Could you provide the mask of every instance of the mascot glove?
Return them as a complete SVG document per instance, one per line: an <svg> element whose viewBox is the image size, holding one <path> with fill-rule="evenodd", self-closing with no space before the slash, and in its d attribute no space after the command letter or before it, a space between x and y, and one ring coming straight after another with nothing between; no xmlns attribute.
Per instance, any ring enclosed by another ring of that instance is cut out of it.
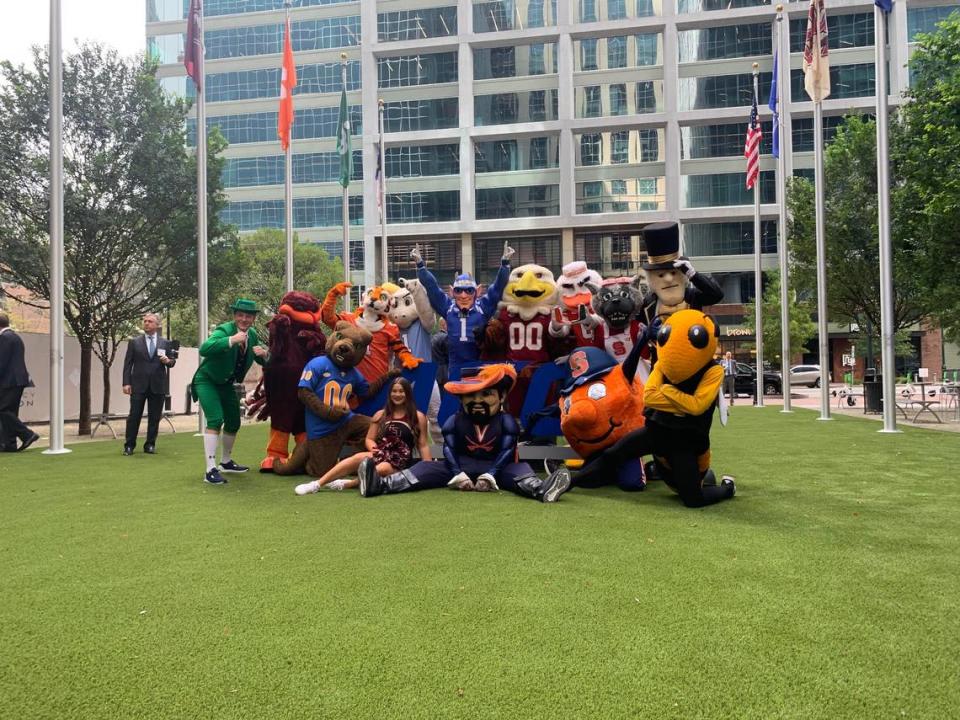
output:
<svg viewBox="0 0 960 720"><path fill-rule="evenodd" d="M549 326L549 331L551 335L558 336L565 336L569 331L569 324L551 319Z"/></svg>
<svg viewBox="0 0 960 720"><path fill-rule="evenodd" d="M512 248L505 241L502 258L502 262L506 262L508 263L516 251Z"/></svg>
<svg viewBox="0 0 960 720"><path fill-rule="evenodd" d="M469 483L472 485L470 478L466 473L461 471L461 472L454 476L447 484L447 486L456 489L460 489L461 483Z"/></svg>
<svg viewBox="0 0 960 720"><path fill-rule="evenodd" d="M692 279L696 275L696 271L689 260L681 259L674 262L673 267L683 272L687 278Z"/></svg>
<svg viewBox="0 0 960 720"><path fill-rule="evenodd" d="M416 264L420 265L423 261L420 245L416 244L410 253L410 258L414 260Z"/></svg>
<svg viewBox="0 0 960 720"><path fill-rule="evenodd" d="M332 289L333 293L338 296L342 296L346 295L349 289L353 285L349 282L344 281L336 284Z"/></svg>
<svg viewBox="0 0 960 720"><path fill-rule="evenodd" d="M477 479L478 482L484 480L488 482L493 490L499 491L499 487L493 475L489 473L482 473Z"/></svg>
<svg viewBox="0 0 960 720"><path fill-rule="evenodd" d="M412 370L418 367L422 360L412 356L408 356L401 359L401 363L404 369Z"/></svg>

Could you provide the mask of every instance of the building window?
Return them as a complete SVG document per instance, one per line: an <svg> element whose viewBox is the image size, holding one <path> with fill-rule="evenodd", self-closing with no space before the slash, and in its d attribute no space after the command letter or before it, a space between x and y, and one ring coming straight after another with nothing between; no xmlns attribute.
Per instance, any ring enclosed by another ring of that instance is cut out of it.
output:
<svg viewBox="0 0 960 720"><path fill-rule="evenodd" d="M457 82L457 52L448 52L405 56L385 57L378 58L378 88L406 87Z"/></svg>
<svg viewBox="0 0 960 720"><path fill-rule="evenodd" d="M828 45L830 50L857 47L868 47L874 45L874 30L873 13L861 13L850 14L828 14L827 20L828 28ZM791 52L802 52L804 47L807 21L805 17L791 20L790 25L790 44Z"/></svg>
<svg viewBox="0 0 960 720"><path fill-rule="evenodd" d="M277 141L277 112L272 112L260 113L207 117L208 131L216 126L231 145L247 143ZM325 107L300 110L295 111L295 120L293 128L293 139L301 139L335 137L338 132L339 107ZM349 106L352 135L362 135L362 113L359 105ZM196 119L187 119L187 143L192 147L196 145Z"/></svg>
<svg viewBox="0 0 960 720"><path fill-rule="evenodd" d="M384 113L384 120L385 132L401 132L450 128L457 127L459 123L458 106L458 99L454 97L429 100L416 100L389 102L385 104Z"/></svg>
<svg viewBox="0 0 960 720"><path fill-rule="evenodd" d="M870 96L875 95L875 66L873 62L849 65L834 65L830 67L831 99L839 99ZM802 70L791 70L791 85L792 97L797 100L808 100L804 87L804 76Z"/></svg>
<svg viewBox="0 0 960 720"><path fill-rule="evenodd" d="M265 200L228 203L221 212L221 219L223 223L237 226L240 231L250 231L265 227L283 228L285 224L284 200ZM295 198L293 203L294 219L293 224L295 228L333 227L342 225L342 197L338 195L329 197ZM350 196L349 201L350 225L362 225L362 196Z"/></svg>
<svg viewBox="0 0 960 720"><path fill-rule="evenodd" d="M420 192L388 193L387 198L387 222L392 223L418 223L460 221L460 202L459 191L453 191Z"/></svg>
<svg viewBox="0 0 960 720"><path fill-rule="evenodd" d="M482 142L476 142L474 146L475 160L475 172L479 174L494 172L503 172L558 167L559 162L558 158L559 138L555 135L549 136L515 138Z"/></svg>
<svg viewBox="0 0 960 720"><path fill-rule="evenodd" d="M425 8L378 13L378 42L386 42L422 39L434 37L446 37L455 36L458 31L456 6Z"/></svg>
<svg viewBox="0 0 960 720"><path fill-rule="evenodd" d="M678 33L679 49L679 61L684 63L772 54L772 36L769 23L729 25L682 31Z"/></svg>
<svg viewBox="0 0 960 720"><path fill-rule="evenodd" d="M624 164L629 162L629 131L619 131L611 133L611 164Z"/></svg>
<svg viewBox="0 0 960 720"><path fill-rule="evenodd" d="M558 276L561 263L561 239L559 235L524 237L498 235L494 237L479 237L474 239L474 249L476 273L478 282L489 283L493 281L500 267L500 260L505 239L517 251L512 260L513 267L534 263L552 269Z"/></svg>
<svg viewBox="0 0 960 720"><path fill-rule="evenodd" d="M629 276L638 273L640 269L640 253L641 241L638 234L620 233L589 233L575 236L574 241L574 253L576 258L584 260L590 268L595 270L604 276Z"/></svg>
<svg viewBox="0 0 960 720"><path fill-rule="evenodd" d="M530 187L485 188L476 190L476 216L477 220L559 215L559 185L539 185Z"/></svg>
<svg viewBox="0 0 960 720"><path fill-rule="evenodd" d="M640 162L655 162L663 160L660 150L661 144L659 139L662 132L655 129L642 129L638 131L638 136L640 151Z"/></svg>
<svg viewBox="0 0 960 720"><path fill-rule="evenodd" d="M770 4L768 0L678 0L678 13L692 13L713 11L728 10L738 8L753 7Z"/></svg>
<svg viewBox="0 0 960 720"><path fill-rule="evenodd" d="M749 107L752 101L753 89L753 77L751 72L737 75L679 78L679 110L709 109L731 107ZM768 97L772 74L771 72L761 72L758 79L760 99Z"/></svg>
<svg viewBox="0 0 960 720"><path fill-rule="evenodd" d="M585 118L592 117L600 117L602 114L601 86L588 86L583 88L583 101L580 116Z"/></svg>
<svg viewBox="0 0 960 720"><path fill-rule="evenodd" d="M610 115L614 116L627 114L628 110L627 101L627 92L625 84L609 85L610 101Z"/></svg>
<svg viewBox="0 0 960 720"><path fill-rule="evenodd" d="M579 41L580 45L580 69L584 71L598 70L597 57L597 39L587 38Z"/></svg>
<svg viewBox="0 0 960 720"><path fill-rule="evenodd" d="M801 118L793 117L792 122L792 152L814 152L814 123L813 118ZM844 124L845 116L824 116L823 120L824 144L829 144L835 139L837 131ZM874 115L866 114L861 117L872 118Z"/></svg>
<svg viewBox="0 0 960 720"><path fill-rule="evenodd" d="M456 175L460 173L459 160L459 144L444 144L440 145L414 145L386 148L385 155L386 177L391 178L424 177L433 176Z"/></svg>
<svg viewBox="0 0 960 720"><path fill-rule="evenodd" d="M657 108L657 101L654 81L641 81L636 84L636 113L642 113L655 112Z"/></svg>
<svg viewBox="0 0 960 720"><path fill-rule="evenodd" d="M597 20L596 0L580 0L580 22L593 22Z"/></svg>
<svg viewBox="0 0 960 720"><path fill-rule="evenodd" d="M261 98L272 98L277 96L280 79L280 68L270 69L249 70L207 74L205 95L207 102L222 102ZM315 94L337 92L342 89L341 70L341 63L320 63L296 67L298 84L294 91L295 95ZM360 83L360 65L358 61L349 61L347 65L347 91L359 89ZM187 87L187 97L195 97L195 88L191 82Z"/></svg>
<svg viewBox="0 0 960 720"><path fill-rule="evenodd" d="M581 134L580 143L580 156L578 165L588 167L602 164L602 133Z"/></svg>
<svg viewBox="0 0 960 720"><path fill-rule="evenodd" d="M642 34L636 36L636 53L637 57L636 64L641 67L646 66L655 66L660 64L659 53L659 33L652 33L650 34Z"/></svg>
<svg viewBox="0 0 960 720"><path fill-rule="evenodd" d="M727 157L743 157L746 128L743 123L729 123L720 125L681 126L681 159L701 159ZM761 154L770 154L772 150L772 122L761 122L762 135L760 150Z"/></svg>
<svg viewBox="0 0 960 720"><path fill-rule="evenodd" d="M682 176L682 193L683 207L691 208L702 207L714 207L753 204L753 190L746 190L743 172ZM760 177L761 203L775 203L775 173L771 171L761 171Z"/></svg>
<svg viewBox="0 0 960 720"><path fill-rule="evenodd" d="M424 262L442 286L452 284L456 275L460 273L462 265L460 238L440 238L432 237L425 244L420 238L410 239L390 237L388 242L387 251L388 275L395 282L401 277L408 278L415 277L417 272L416 264L410 257L410 251L419 243Z"/></svg>
<svg viewBox="0 0 960 720"><path fill-rule="evenodd" d="M625 36L607 38L607 65L608 69L623 68L627 66L627 44Z"/></svg>
<svg viewBox="0 0 960 720"><path fill-rule="evenodd" d="M612 20L623 19L627 17L626 4L626 0L607 0L607 19Z"/></svg>
<svg viewBox="0 0 960 720"><path fill-rule="evenodd" d="M752 221L748 222L692 223L684 223L684 247L687 255L694 256L753 255L754 251L754 226ZM761 221L761 253L777 253L777 221Z"/></svg>
<svg viewBox="0 0 960 720"><path fill-rule="evenodd" d="M960 9L960 5L954 4L945 6L931 7L908 7L907 11L908 19L908 42L915 42L919 33L931 33L937 31L937 25L948 17L955 11Z"/></svg>

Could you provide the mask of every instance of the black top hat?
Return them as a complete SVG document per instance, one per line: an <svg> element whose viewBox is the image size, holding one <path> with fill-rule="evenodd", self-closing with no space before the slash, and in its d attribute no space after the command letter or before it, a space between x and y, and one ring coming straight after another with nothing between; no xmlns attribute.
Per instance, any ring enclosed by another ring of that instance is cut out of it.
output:
<svg viewBox="0 0 960 720"><path fill-rule="evenodd" d="M644 270L656 270L672 268L675 261L680 259L679 244L679 225L675 222L661 222L648 225L642 231L647 253L647 261L641 265Z"/></svg>

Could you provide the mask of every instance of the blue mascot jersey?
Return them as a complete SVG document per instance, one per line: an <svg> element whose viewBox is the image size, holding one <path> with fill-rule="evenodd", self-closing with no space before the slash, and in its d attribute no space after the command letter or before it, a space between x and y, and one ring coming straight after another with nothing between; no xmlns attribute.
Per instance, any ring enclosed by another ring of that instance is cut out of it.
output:
<svg viewBox="0 0 960 720"><path fill-rule="evenodd" d="M305 366L298 387L309 389L319 398L322 403L329 406L349 409L349 401L352 395L366 396L370 388L361 374L354 368L343 370L339 368L326 356L320 356L313 359ZM319 418L308 407L305 411L306 430L308 439L319 439L333 432L347 422L353 413L349 412L338 420L332 421Z"/></svg>

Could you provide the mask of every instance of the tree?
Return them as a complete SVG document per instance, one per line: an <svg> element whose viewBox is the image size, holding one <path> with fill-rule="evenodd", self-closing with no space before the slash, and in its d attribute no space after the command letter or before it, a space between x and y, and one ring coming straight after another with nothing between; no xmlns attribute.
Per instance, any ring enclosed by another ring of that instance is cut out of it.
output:
<svg viewBox="0 0 960 720"><path fill-rule="evenodd" d="M258 330L262 330L267 319L276 313L286 289L285 274L285 232L274 228L263 228L241 238L236 252L224 255L210 265L210 327L231 318L229 307L238 296L255 300L263 311L258 317ZM322 301L329 289L343 278L342 262L332 259L321 246L310 243L302 243L294 236L294 288L314 294ZM197 324L196 300L192 299L177 306L173 315L176 337L195 337Z"/></svg>
<svg viewBox="0 0 960 720"><path fill-rule="evenodd" d="M873 120L850 115L825 153L825 229L828 313L831 320L881 328L876 161L876 128ZM788 230L788 240L792 258L791 281L802 298L816 297L816 258L814 186L804 178L792 178L788 186L787 203L791 218ZM895 233L893 237L894 331L911 327L929 312L929 305L925 300L915 268L911 247Z"/></svg>
<svg viewBox="0 0 960 720"><path fill-rule="evenodd" d="M85 44L64 59L63 98L65 295L64 316L81 347L80 434L90 432L90 374L94 352L105 363L105 412L109 407L109 366L113 362L119 340L145 312L157 310L194 292L196 271L196 164L187 152L185 126L188 103L165 95L156 81L156 65L145 59L123 59L114 51L95 44ZM49 108L46 52L34 49L33 67L0 63L0 235L0 255L9 275L37 297L49 302ZM223 137L213 133L209 146L208 171L209 235L212 251L232 240L218 222L218 212L226 202L221 187Z"/></svg>
<svg viewBox="0 0 960 720"><path fill-rule="evenodd" d="M780 277L779 272L773 271L766 274L768 281L763 293L762 313L764 354L769 358L779 358L781 353L781 324ZM796 291L789 290L789 339L790 357L786 358L784 365L789 368L792 356L800 352L805 344L816 335L817 329L816 322L811 318L816 309L809 300L798 300ZM744 326L755 332L755 300L744 304Z"/></svg>
<svg viewBox="0 0 960 720"><path fill-rule="evenodd" d="M919 36L917 49L910 58L911 86L907 94L908 102L901 107L899 127L892 134L892 154L896 168L896 180L893 196L896 209L894 232L909 249L913 271L920 277L922 290L931 307L931 313L940 319L948 337L960 341L960 172L960 16L955 12L939 24L937 32Z"/></svg>

